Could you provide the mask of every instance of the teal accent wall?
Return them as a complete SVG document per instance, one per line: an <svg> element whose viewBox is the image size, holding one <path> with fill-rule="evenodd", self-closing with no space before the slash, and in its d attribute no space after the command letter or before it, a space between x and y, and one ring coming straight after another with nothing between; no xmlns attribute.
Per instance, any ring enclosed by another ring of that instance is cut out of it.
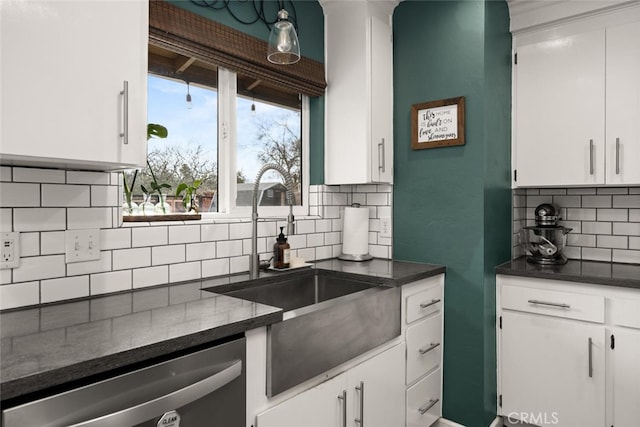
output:
<svg viewBox="0 0 640 427"><path fill-rule="evenodd" d="M506 1L402 1L394 11L394 171L393 206L394 228L393 249L395 259L446 264L443 417L470 427L487 427L496 415L495 286L494 267L510 258L511 238L510 136L511 86L511 36L509 32L509 16ZM411 108L413 104L464 95L466 106L465 146L412 151L411 146Z"/></svg>
<svg viewBox="0 0 640 427"><path fill-rule="evenodd" d="M324 63L324 15L320 4L314 0L294 0L293 3L296 11L298 28L298 34L302 55L311 59ZM324 97L314 97L310 101L310 184L324 184ZM212 8L199 6L188 0L169 0L169 3L251 35L268 41L269 31L265 24L259 21L250 25L240 23L233 18L227 9L216 10ZM230 4L234 13L246 22L254 19L252 2L232 1ZM275 17L279 9L277 1L273 0L264 1L266 15ZM287 1L285 8L289 7ZM292 15L292 10L287 11Z"/></svg>

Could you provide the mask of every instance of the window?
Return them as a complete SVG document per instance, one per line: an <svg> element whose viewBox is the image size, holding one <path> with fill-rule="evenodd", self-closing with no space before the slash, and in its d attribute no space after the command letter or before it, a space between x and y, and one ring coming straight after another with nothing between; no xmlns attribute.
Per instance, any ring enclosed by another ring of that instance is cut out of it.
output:
<svg viewBox="0 0 640 427"><path fill-rule="evenodd" d="M202 181L197 193L200 213L236 216L250 216L256 174L264 164L275 163L290 173L293 181L296 206L294 213L307 214L306 191L308 187L307 129L308 101L306 96L286 93L261 81L257 81L222 68L193 64L183 69L181 77L160 67L157 58L152 61L150 56L150 71L148 83L148 122L164 125L170 133L166 139L151 138L148 143L148 160L157 181L172 186L166 193L172 196L181 182L191 185L196 179ZM288 212L284 179L278 172L267 171L262 176L258 194L260 216L283 215ZM173 212L185 211L180 198L167 197ZM152 174L147 170L140 175L141 184L148 189ZM171 64L176 64L176 58L171 58ZM187 104L187 93L191 102ZM166 51L161 54L170 57Z"/></svg>

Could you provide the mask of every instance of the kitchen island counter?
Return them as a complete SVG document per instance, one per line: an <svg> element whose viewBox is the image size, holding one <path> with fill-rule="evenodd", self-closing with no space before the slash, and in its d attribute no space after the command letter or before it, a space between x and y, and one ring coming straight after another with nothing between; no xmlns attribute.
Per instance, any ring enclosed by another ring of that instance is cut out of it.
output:
<svg viewBox="0 0 640 427"><path fill-rule="evenodd" d="M540 265L527 262L525 256L514 260L507 262L496 267L496 274L575 282L634 288L640 288L640 265L630 264L589 261L569 260L565 265Z"/></svg>

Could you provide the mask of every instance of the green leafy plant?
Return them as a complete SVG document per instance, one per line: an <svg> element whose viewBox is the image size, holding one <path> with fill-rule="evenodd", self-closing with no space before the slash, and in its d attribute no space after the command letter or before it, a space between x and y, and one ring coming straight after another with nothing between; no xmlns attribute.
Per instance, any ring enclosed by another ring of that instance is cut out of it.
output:
<svg viewBox="0 0 640 427"><path fill-rule="evenodd" d="M127 204L128 208L129 214L133 214L132 195L133 187L134 187L138 172L138 170L135 170L131 181L131 185L128 185L125 172L122 173L123 177L123 184L125 196L125 200Z"/></svg>
<svg viewBox="0 0 640 427"><path fill-rule="evenodd" d="M157 192L159 198L159 202L163 212L165 215L167 213L163 202L162 193L163 189L170 189L171 185L164 183L159 183L156 178L156 176L147 158L147 166L152 176L152 180L150 184L151 190ZM163 125L149 123L147 126L147 140L148 140L154 137L159 138L166 138L168 135L168 131ZM142 191L146 194L150 194L152 193L142 185L141 186Z"/></svg>
<svg viewBox="0 0 640 427"><path fill-rule="evenodd" d="M183 182L179 184L176 190L176 197L180 197L183 192L182 201L183 206L188 213L192 211L196 213L198 212L198 208L196 200L197 191L201 184L202 184L203 180L196 180L190 185Z"/></svg>

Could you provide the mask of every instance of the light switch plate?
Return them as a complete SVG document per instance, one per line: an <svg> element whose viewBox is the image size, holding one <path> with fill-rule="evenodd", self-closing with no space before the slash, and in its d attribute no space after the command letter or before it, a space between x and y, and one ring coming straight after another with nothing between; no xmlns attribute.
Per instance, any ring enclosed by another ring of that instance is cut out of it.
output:
<svg viewBox="0 0 640 427"><path fill-rule="evenodd" d="M19 267L20 261L20 232L1 232L0 261L0 269L10 269Z"/></svg>
<svg viewBox="0 0 640 427"><path fill-rule="evenodd" d="M100 229L87 229L85 230L66 230L65 235L66 263L71 263L95 260L100 259Z"/></svg>

